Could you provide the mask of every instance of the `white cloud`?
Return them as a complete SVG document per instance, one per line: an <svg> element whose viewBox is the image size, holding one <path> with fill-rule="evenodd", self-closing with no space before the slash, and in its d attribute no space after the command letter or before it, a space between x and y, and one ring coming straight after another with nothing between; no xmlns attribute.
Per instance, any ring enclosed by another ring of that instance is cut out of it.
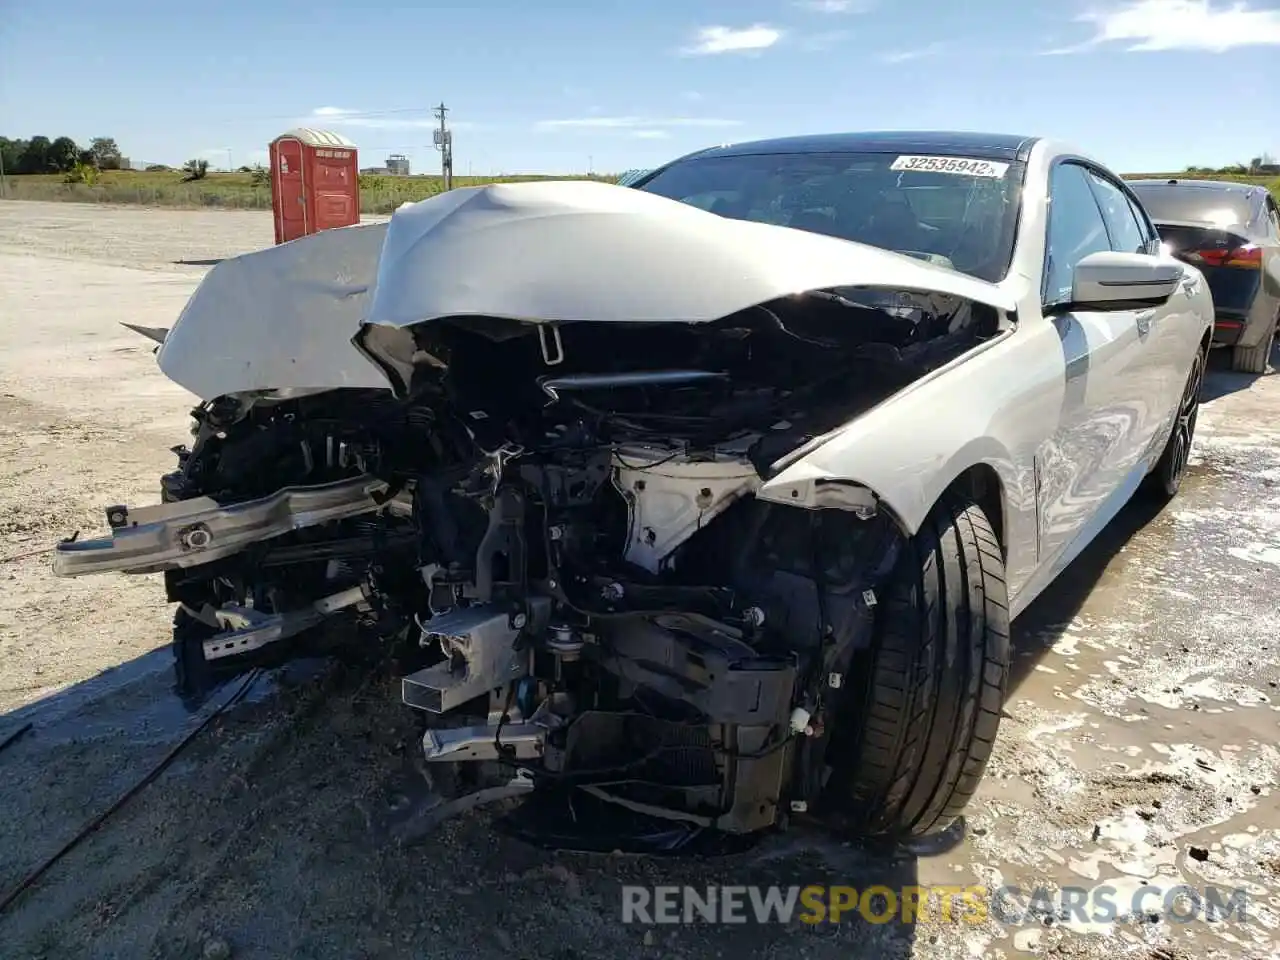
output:
<svg viewBox="0 0 1280 960"><path fill-rule="evenodd" d="M631 132L630 136L637 139L654 140L667 139L671 136L668 131L660 129L639 129Z"/></svg>
<svg viewBox="0 0 1280 960"><path fill-rule="evenodd" d="M782 31L769 25L757 23L747 27L738 29L717 25L699 28L692 44L682 49L684 55L714 55L726 53L738 53L762 50L774 45L784 36Z"/></svg>
<svg viewBox="0 0 1280 960"><path fill-rule="evenodd" d="M681 99L690 102L699 102L704 99L704 95L698 91L690 90L689 91L685 91L680 94Z"/></svg>
<svg viewBox="0 0 1280 960"><path fill-rule="evenodd" d="M1280 46L1280 9L1253 9L1245 2L1235 2L1225 6L1216 6L1209 0L1132 0L1107 10L1090 11L1076 18L1078 22L1091 24L1095 31L1093 37L1080 44L1043 51L1044 55L1072 54L1087 51L1108 43L1121 43L1127 52L1148 52L1182 50L1195 50L1221 53L1238 47L1267 45Z"/></svg>
<svg viewBox="0 0 1280 960"><path fill-rule="evenodd" d="M875 0L795 0L794 6L816 12L832 14L855 13L863 13L872 9L875 5Z"/></svg>
<svg viewBox="0 0 1280 960"><path fill-rule="evenodd" d="M576 118L538 121L535 125L537 129L545 131L580 129L654 130L670 127L701 128L728 127L741 125L742 121L731 119L707 117L688 117L656 118L640 116L589 116Z"/></svg>
<svg viewBox="0 0 1280 960"><path fill-rule="evenodd" d="M883 62L891 64L902 63L937 56L946 50L946 44L941 42L934 42L918 48L887 52L880 54L879 59Z"/></svg>

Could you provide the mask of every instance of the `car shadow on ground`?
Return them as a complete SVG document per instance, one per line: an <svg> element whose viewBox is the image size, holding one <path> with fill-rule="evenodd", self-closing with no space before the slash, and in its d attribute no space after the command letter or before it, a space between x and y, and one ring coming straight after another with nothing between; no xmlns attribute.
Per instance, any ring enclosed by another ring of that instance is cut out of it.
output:
<svg viewBox="0 0 1280 960"><path fill-rule="evenodd" d="M907 956L918 927L902 921L898 892L917 884L917 858L961 841L963 826L912 848L880 849L845 842L805 825L767 837L747 851L722 856L664 857L577 853L541 849L493 830L502 807L458 817L406 845L399 827L435 802L423 769L415 714L400 704L394 670L370 682L366 672L335 664L321 670L288 668L257 681L255 693L204 729L175 763L0 914L0 937L28 951L77 956L92 942L94 956L199 955L202 935L215 928L237 945L236 957L352 956L351 945L379 940L394 915L396 936L457 939L460 955L504 957L515 942L523 955L578 960L655 952L688 957L770 956L802 947L811 958ZM170 655L162 648L0 717L0 740L30 722L33 728L0 753L0 897L135 784L239 686L229 682L194 715L170 690ZM728 923L662 923L665 910L695 918L713 887L737 899ZM644 890L633 923L625 923L626 887ZM663 902L658 887L681 888ZM777 919L789 902L791 920Z"/></svg>
<svg viewBox="0 0 1280 960"><path fill-rule="evenodd" d="M109 957L198 955L210 929L236 945L236 957L350 957L352 945L381 940L389 924L415 942L458 943L457 956L508 957L515 942L523 955L575 960L624 956L745 957L803 954L813 960L908 957L917 938L945 936L949 924L904 922L902 895L919 884L919 857L941 855L964 839L963 821L936 839L891 848L845 841L803 824L765 838L747 852L724 856L660 857L544 850L494 831L495 808L461 816L406 846L399 826L428 811L434 799L423 771L415 714L401 705L394 671L371 682L358 671L337 665L321 671L272 673L257 683L253 695L208 726L170 768L0 915L0 936L28 951ZM0 888L0 898L134 784L238 686L232 681L193 715L170 690L170 655L162 648L0 718L0 739L29 722L34 727L0 755ZM1086 555L1075 574L1046 590L1038 608L1049 623L1080 604L1100 566ZM695 919L713 887L738 903L727 923L662 923L663 916ZM645 898L632 923L624 922L624 904ZM777 907L788 904L791 920L780 922Z"/></svg>
<svg viewBox="0 0 1280 960"><path fill-rule="evenodd" d="M1202 402L1209 402L1238 391L1248 389L1259 377L1280 375L1280 339L1277 339L1272 351L1269 371L1263 374L1242 373L1231 370L1231 352L1228 348L1211 350L1207 369L1212 373L1212 377L1207 377L1202 392Z"/></svg>
<svg viewBox="0 0 1280 960"><path fill-rule="evenodd" d="M1008 688L1011 694L1025 681L1043 656L1058 642L1102 578L1111 562L1131 540L1160 514L1162 508L1156 500L1144 497L1139 492L1098 535L1094 540L1022 613L1014 622L1012 630L1013 651Z"/></svg>

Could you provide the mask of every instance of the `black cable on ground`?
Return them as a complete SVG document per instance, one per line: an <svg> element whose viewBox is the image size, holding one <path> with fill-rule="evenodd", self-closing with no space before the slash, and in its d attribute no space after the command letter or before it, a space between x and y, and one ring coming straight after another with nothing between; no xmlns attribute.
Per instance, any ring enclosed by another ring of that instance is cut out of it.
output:
<svg viewBox="0 0 1280 960"><path fill-rule="evenodd" d="M87 824L61 848L20 881L0 902L1 914L61 859L101 826L130 800L160 775L194 739L216 719L241 700L261 674L261 669L255 669L246 678L238 689L173 747L144 777L122 795L110 806Z"/></svg>

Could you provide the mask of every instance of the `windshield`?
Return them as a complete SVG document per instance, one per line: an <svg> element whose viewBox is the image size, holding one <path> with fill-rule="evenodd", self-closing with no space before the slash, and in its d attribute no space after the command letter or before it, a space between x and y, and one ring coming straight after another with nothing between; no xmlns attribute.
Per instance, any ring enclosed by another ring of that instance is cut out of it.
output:
<svg viewBox="0 0 1280 960"><path fill-rule="evenodd" d="M637 188L693 205L730 218L778 224L825 234L919 257L996 283L1006 275L1012 257L1024 164L993 161L902 157L896 153L796 154L699 157L673 163Z"/></svg>

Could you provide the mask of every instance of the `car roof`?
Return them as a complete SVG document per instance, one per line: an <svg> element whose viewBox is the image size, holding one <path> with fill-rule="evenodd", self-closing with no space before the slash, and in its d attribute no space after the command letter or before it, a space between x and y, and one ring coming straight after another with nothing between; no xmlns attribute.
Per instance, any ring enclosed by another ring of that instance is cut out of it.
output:
<svg viewBox="0 0 1280 960"><path fill-rule="evenodd" d="M911 154L962 156L1001 161L1025 160L1031 148L1039 138L1020 135L992 133L945 131L872 131L805 135L728 144L699 151L685 158L709 156L734 156L772 154L860 152L897 152Z"/></svg>
<svg viewBox="0 0 1280 960"><path fill-rule="evenodd" d="M1131 179L1127 181L1131 186L1141 185L1147 186L1183 187L1191 189L1204 189L1227 193L1251 196L1265 190L1263 186L1256 184L1241 183L1233 181L1186 179L1175 177L1171 178L1147 178Z"/></svg>

